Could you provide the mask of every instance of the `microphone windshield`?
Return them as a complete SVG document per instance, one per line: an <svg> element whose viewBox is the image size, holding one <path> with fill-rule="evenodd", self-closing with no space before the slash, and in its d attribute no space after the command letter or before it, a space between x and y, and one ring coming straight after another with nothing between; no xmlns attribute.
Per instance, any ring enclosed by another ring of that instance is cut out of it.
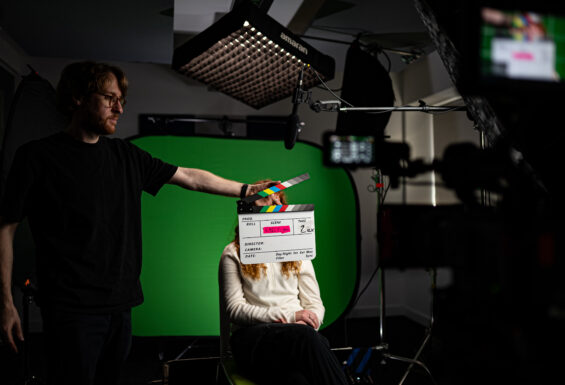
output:
<svg viewBox="0 0 565 385"><path fill-rule="evenodd" d="M288 119L285 129L284 141L285 143L285 148L289 150L293 148L298 136L300 125L300 120L297 114L291 114Z"/></svg>

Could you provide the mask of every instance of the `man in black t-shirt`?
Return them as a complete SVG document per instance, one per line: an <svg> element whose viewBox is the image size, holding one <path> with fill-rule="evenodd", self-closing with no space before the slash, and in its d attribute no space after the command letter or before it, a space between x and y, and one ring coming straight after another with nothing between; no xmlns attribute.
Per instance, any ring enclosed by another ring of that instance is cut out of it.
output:
<svg viewBox="0 0 565 385"><path fill-rule="evenodd" d="M165 163L126 141L105 137L114 133L125 104L128 80L119 68L100 63L82 62L69 65L63 71L57 90L59 106L71 119L66 131L23 145L16 153L0 207L0 316L2 338L17 352L16 339L23 340L21 324L11 293L11 278L13 258L13 239L18 224L27 216L36 246L37 256L38 302L41 308L46 347L49 384L119 384L119 371L128 355L131 342L131 308L144 302L139 279L141 268L141 191L155 195L165 183L174 184L186 189L235 197L250 195L274 184L248 185L225 179L203 170L178 167Z"/></svg>

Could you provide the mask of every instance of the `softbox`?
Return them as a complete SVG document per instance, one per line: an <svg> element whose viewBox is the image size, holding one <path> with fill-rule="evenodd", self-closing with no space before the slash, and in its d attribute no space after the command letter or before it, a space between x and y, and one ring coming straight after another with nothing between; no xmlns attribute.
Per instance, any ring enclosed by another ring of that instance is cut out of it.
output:
<svg viewBox="0 0 565 385"><path fill-rule="evenodd" d="M363 50L359 41L355 41L348 49L341 94L342 99L357 107L392 107L395 100L392 84L389 74L380 62L377 57ZM339 112L337 122L336 133L350 135L367 135L382 136L390 117L391 112L377 113L355 112Z"/></svg>
<svg viewBox="0 0 565 385"><path fill-rule="evenodd" d="M38 139L60 131L65 128L68 121L66 117L59 112L56 106L55 90L50 82L33 72L23 77L18 87L9 112L0 161L0 195L3 195L4 187L11 164L16 151L21 145L34 139Z"/></svg>

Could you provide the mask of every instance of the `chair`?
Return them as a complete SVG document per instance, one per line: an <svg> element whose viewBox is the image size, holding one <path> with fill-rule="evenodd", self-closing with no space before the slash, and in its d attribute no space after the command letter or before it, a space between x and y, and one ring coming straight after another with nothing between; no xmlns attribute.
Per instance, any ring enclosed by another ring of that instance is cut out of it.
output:
<svg viewBox="0 0 565 385"><path fill-rule="evenodd" d="M235 362L231 355L227 350L230 333L229 318L226 312L225 302L220 291L219 296L220 328L220 359L218 363L217 378L217 384L220 385L223 377L227 381L229 385L256 385L256 383L247 378L238 370Z"/></svg>
<svg viewBox="0 0 565 385"><path fill-rule="evenodd" d="M231 358L227 358L225 359L221 359L219 363L219 369L226 380L228 381L229 385L256 385L256 383L250 380L241 374L237 369L234 360Z"/></svg>

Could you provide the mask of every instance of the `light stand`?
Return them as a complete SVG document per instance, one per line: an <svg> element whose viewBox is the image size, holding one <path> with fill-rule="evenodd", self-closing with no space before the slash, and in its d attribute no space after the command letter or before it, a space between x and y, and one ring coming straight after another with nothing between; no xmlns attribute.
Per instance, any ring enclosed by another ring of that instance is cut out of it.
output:
<svg viewBox="0 0 565 385"><path fill-rule="evenodd" d="M432 267L432 292L431 315L430 324L426 331L424 339L413 358L408 358L389 353L389 345L385 337L386 300L385 291L385 274L383 264L379 262L378 270L379 292L379 337L380 343L371 348L381 353L382 357L386 359L401 361L409 364L398 385L402 385L414 366L417 365L424 369L434 383L435 383L431 372L425 364L419 360L420 355L430 339L434 320L433 314L434 302L434 298L437 274L436 269ZM377 197L377 222L381 221L379 216L380 212L381 197L379 188L376 189ZM377 174L380 178L380 172L378 169ZM378 254L378 245L377 252Z"/></svg>
<svg viewBox="0 0 565 385"><path fill-rule="evenodd" d="M23 348L24 370L24 378L23 385L41 385L44 383L40 379L32 374L31 367L30 345L29 324L29 307L34 301L35 288L34 288L29 279L27 279L24 285L23 290L23 325L24 341Z"/></svg>
<svg viewBox="0 0 565 385"><path fill-rule="evenodd" d="M434 382L433 378L429 369L420 361L419 362L419 357L431 337L434 320L433 310L434 306L434 300L436 284L437 274L437 270L434 268L431 269L432 281L432 300L431 307L430 324L428 328L424 339L418 350L413 358L410 363L399 383L399 385L402 385L404 381L408 375L415 364L417 364L423 368Z"/></svg>
<svg viewBox="0 0 565 385"><path fill-rule="evenodd" d="M386 306L385 287L385 274L383 265L379 260L378 272L379 288L380 292L379 297L379 332L380 342L371 349L379 352L384 360L395 360L408 363L409 364L398 385L402 385L415 365L421 367L429 376L431 380L435 383L430 370L419 358L423 350L430 340L434 321L433 312L437 273L435 267L431 269L432 283L432 292L431 315L430 324L426 331L426 334L414 357L410 358L400 356L390 353L385 331ZM356 107L352 106L346 107L341 106L341 100L333 100L331 101L318 101L309 103L310 108L316 112L324 111L327 112L354 112L379 113L397 111L442 112L459 111L466 110L466 106L455 106L451 107L437 106L428 106L421 100L417 106L373 107ZM394 159L392 163L387 164L387 166L393 166L390 171L394 174L391 178L396 178L401 175L407 176L434 169L434 164L426 165L411 162L403 156L398 159ZM381 196L377 187L377 224L380 223L380 212ZM409 166L405 167L400 166L402 160L406 161ZM398 161L399 168L393 167L396 160ZM381 170L377 168L377 175L381 175ZM379 256L379 249L377 253Z"/></svg>

